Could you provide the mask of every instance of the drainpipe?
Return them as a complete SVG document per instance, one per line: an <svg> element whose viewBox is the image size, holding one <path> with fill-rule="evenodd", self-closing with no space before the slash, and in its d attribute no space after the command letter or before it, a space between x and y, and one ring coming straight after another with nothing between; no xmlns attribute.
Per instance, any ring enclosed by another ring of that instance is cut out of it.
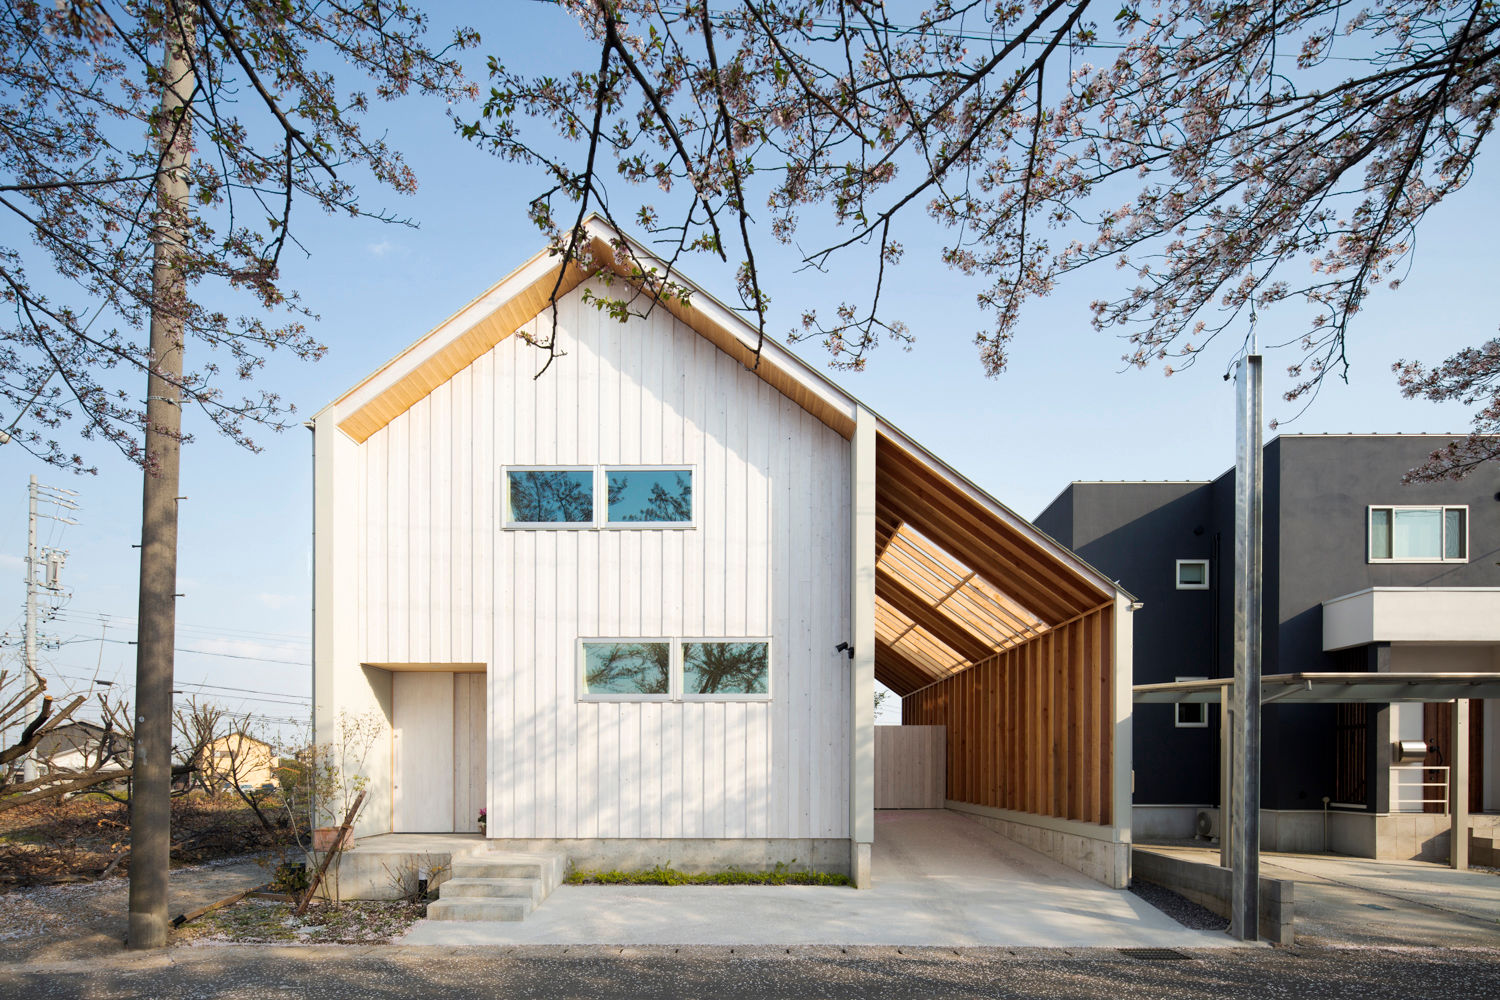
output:
<svg viewBox="0 0 1500 1000"><path fill-rule="evenodd" d="M310 431L311 484L310 573L310 643L312 668L309 728L315 745L318 737L316 728L318 659L317 654L317 526L317 459L316 430L314 421L307 421L302 425ZM315 824L319 806L314 793L310 797L311 812L307 818L310 825L308 833ZM309 792L313 791L314 782L309 782Z"/></svg>

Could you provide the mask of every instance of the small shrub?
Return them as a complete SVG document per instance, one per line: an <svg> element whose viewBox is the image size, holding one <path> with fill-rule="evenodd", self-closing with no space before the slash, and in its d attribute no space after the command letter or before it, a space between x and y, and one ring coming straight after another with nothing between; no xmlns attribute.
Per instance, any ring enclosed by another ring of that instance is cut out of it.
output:
<svg viewBox="0 0 1500 1000"><path fill-rule="evenodd" d="M305 892L311 881L306 864L301 862L284 862L277 865L269 886L272 891L298 896Z"/></svg>

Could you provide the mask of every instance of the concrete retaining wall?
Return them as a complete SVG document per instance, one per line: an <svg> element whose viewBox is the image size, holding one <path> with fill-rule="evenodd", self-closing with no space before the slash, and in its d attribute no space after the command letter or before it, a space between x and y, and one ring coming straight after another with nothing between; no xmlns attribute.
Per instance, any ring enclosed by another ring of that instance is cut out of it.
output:
<svg viewBox="0 0 1500 1000"><path fill-rule="evenodd" d="M418 879L428 879L430 889L440 885L449 877L455 851L442 849L428 851L399 849L387 851L357 850L342 852L332 863L318 893L321 898L376 900L389 900L402 898L415 892ZM473 854L473 850L459 850L458 855Z"/></svg>
<svg viewBox="0 0 1500 1000"><path fill-rule="evenodd" d="M1132 853L1134 878L1166 888L1222 916L1229 917L1231 894L1231 871L1223 867L1192 861L1153 851L1135 848ZM1293 943L1294 885L1292 881L1260 877L1260 939L1288 946Z"/></svg>
<svg viewBox="0 0 1500 1000"><path fill-rule="evenodd" d="M1130 873L1130 845L1122 840L1114 828L1002 810L949 800L946 808L963 814L989 829L1039 852L1112 888L1122 889L1129 885Z"/></svg>

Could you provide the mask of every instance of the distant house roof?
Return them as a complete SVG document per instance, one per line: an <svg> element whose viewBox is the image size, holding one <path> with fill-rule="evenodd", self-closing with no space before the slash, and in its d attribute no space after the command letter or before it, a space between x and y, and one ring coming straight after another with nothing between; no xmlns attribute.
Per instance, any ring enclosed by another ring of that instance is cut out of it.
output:
<svg viewBox="0 0 1500 1000"><path fill-rule="evenodd" d="M844 438L852 439L861 409L876 421L877 567L876 593L877 677L899 694L909 693L973 665L981 659L1129 595L1111 579L953 469L771 337L763 337L730 308L673 270L670 279L690 293L682 297L661 296L659 305ZM583 223L589 235L593 272L572 263L563 273L559 255L545 249L339 397L314 419L331 418L342 432L362 443L547 308L555 288L560 297L597 273L640 283L642 273L657 281L670 269L648 249L593 215ZM629 248L625 261L615 247Z"/></svg>
<svg viewBox="0 0 1500 1000"><path fill-rule="evenodd" d="M44 761L67 754L92 752L98 748L106 732L102 726L84 721L75 721L59 725L47 731L40 739L34 752L37 757ZM111 760L124 760L129 758L129 741L121 738L119 734L113 734L109 756Z"/></svg>

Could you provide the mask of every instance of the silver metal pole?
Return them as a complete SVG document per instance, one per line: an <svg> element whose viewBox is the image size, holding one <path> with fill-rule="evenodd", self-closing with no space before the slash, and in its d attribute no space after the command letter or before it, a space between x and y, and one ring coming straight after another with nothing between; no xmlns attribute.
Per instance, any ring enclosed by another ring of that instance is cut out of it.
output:
<svg viewBox="0 0 1500 1000"><path fill-rule="evenodd" d="M1450 848L1450 867L1465 871L1469 866L1469 762L1469 702L1460 698L1451 703L1451 761L1449 770Z"/></svg>
<svg viewBox="0 0 1500 1000"><path fill-rule="evenodd" d="M1221 685L1219 689L1220 719L1220 765L1219 788L1220 815L1219 819L1220 841L1220 867L1230 867L1232 863L1231 853L1233 822L1233 815L1231 802L1233 781L1232 694L1231 685Z"/></svg>
<svg viewBox="0 0 1500 1000"><path fill-rule="evenodd" d="M1233 827L1231 834L1231 935L1240 940L1257 940L1259 928L1259 867L1262 616L1262 506L1263 476L1261 359L1252 341L1250 352L1236 368L1237 415L1236 440L1234 619L1233 779L1230 798Z"/></svg>

